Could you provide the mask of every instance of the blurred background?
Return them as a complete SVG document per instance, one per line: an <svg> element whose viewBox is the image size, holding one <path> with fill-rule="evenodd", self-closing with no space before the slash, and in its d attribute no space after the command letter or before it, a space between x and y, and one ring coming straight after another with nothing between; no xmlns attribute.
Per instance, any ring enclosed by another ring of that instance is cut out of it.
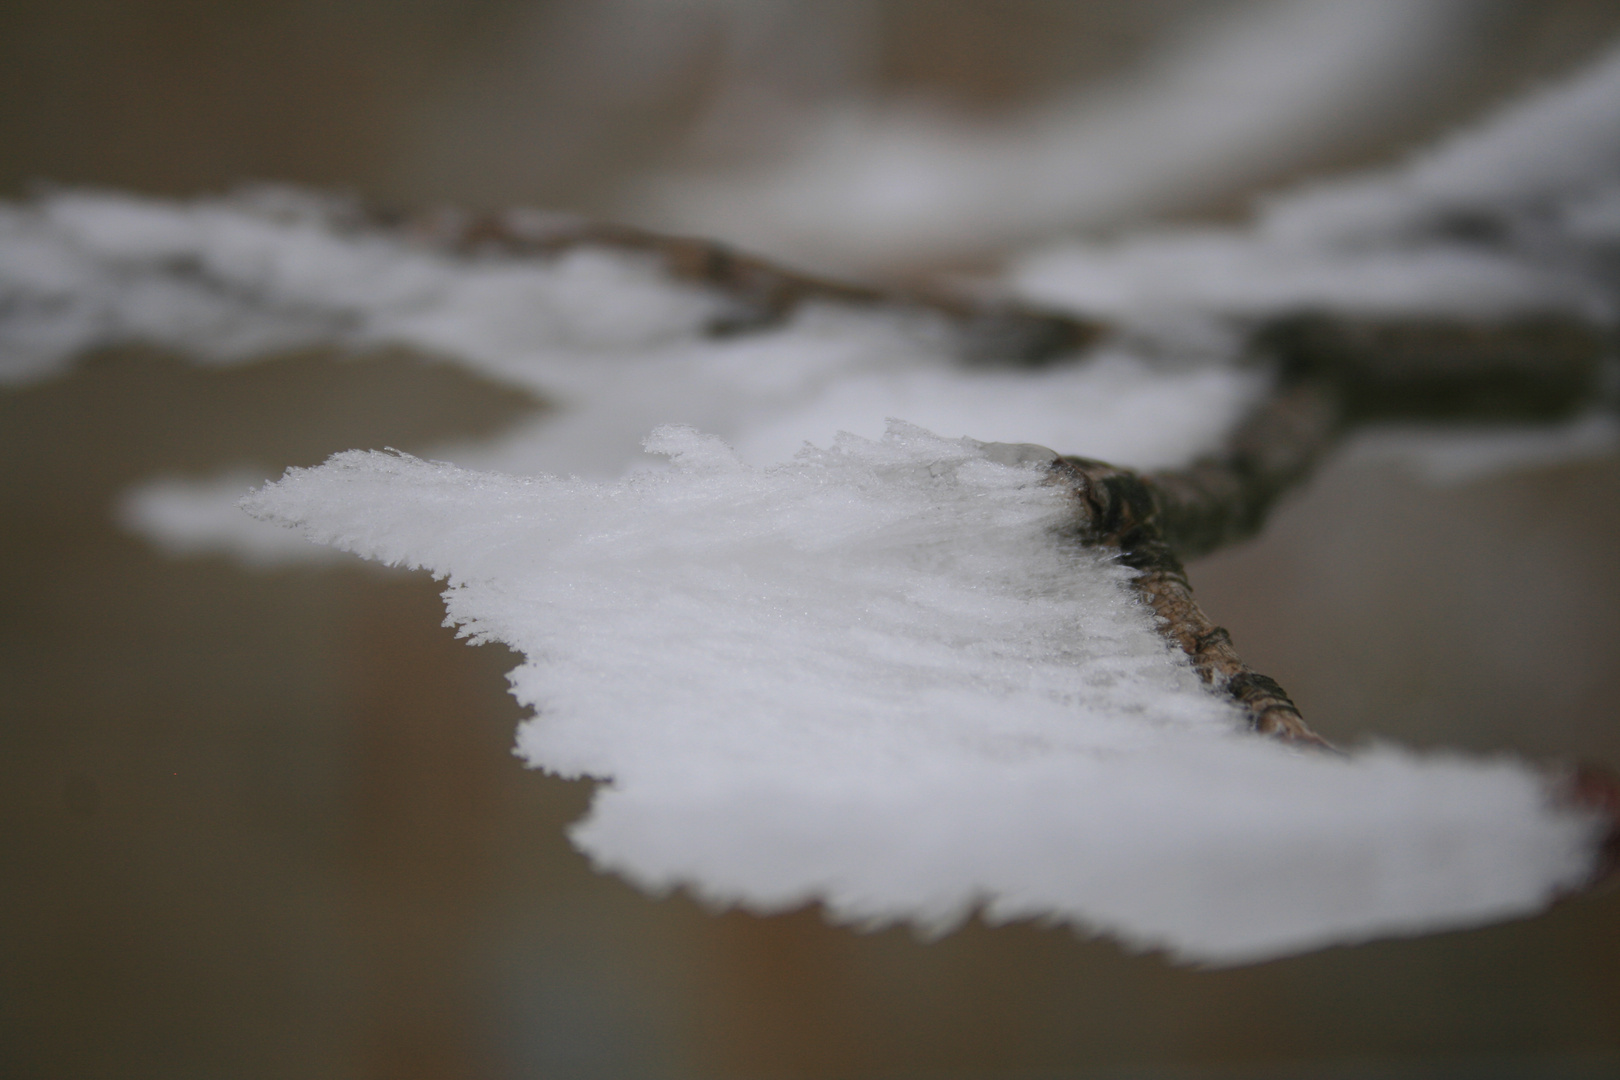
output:
<svg viewBox="0 0 1620 1080"><path fill-rule="evenodd" d="M303 353L235 369L196 369L175 355L126 348L85 357L66 377L0 391L0 1073L8 1077L1599 1077L1620 1075L1620 896L1611 890L1517 924L1315 953L1234 971L1196 972L1043 926L969 927L937 943L829 928L814 910L771 918L707 912L683 896L651 898L592 870L564 838L591 788L524 771L508 751L520 710L504 691L512 653L454 641L430 580L343 562L253 571L221 558L169 559L118 530L110 508L127 485L160 473L204 477L233 464L275 470L355 446L415 448L492 433L546 404L421 356ZM330 0L0 0L0 195L13 200L52 184L186 197L268 180L345 191L385 205L541 206L731 240L787 262L877 280L987 271L1022 245L1166 222L1239 221L1260 194L1312 178L1390 163L1508 99L1574 70L1620 42L1620 5L1606 0ZM1353 450L1338 457L1254 542L1191 567L1200 598L1254 666L1288 687L1319 731L1348 744L1370 738L1619 765L1620 462L1592 460L1438 487Z"/></svg>

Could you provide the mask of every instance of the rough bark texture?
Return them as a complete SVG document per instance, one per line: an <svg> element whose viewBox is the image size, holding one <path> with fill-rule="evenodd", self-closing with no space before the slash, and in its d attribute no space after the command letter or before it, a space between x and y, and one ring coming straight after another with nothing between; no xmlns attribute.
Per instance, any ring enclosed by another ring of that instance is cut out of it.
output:
<svg viewBox="0 0 1620 1080"><path fill-rule="evenodd" d="M1212 622L1195 601L1181 559L1205 553L1255 533L1279 495L1306 477L1339 428L1333 395L1317 383L1304 383L1277 391L1234 432L1224 450L1181 469L1143 475L1090 459L1064 457L1052 463L1053 476L1075 492L1078 534L1085 543L1117 549L1121 561L1139 572L1132 584L1156 614L1161 632L1186 652L1202 679L1231 696L1245 711L1253 730L1290 741L1325 747L1329 744L1311 731L1279 683L1242 663L1226 630Z"/></svg>

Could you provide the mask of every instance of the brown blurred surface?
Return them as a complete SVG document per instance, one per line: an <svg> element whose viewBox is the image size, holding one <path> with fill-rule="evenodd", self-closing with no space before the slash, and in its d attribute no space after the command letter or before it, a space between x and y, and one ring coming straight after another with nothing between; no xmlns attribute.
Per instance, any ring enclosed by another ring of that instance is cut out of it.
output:
<svg viewBox="0 0 1620 1080"><path fill-rule="evenodd" d="M183 197L263 181L333 187L390 203L529 204L593 214L613 213L623 182L649 167L685 161L694 146L729 141L710 114L725 78L742 79L791 105L875 95L927 101L984 117L1129 71L1159 40L1242 4L1239 0L874 0L419 0L4 0L0 16L0 194L15 198L37 184L94 185ZM1620 32L1620 7L1611 0L1463 0L1455 47L1436 57L1424 87L1302 163L1254 182L1273 186L1330 170L1384 163L1424 144L1490 105L1559 76L1591 57ZM1203 217L1241 214L1255 192L1223 189L1172 211ZM748 141L769 143L769 127L745 132Z"/></svg>
<svg viewBox="0 0 1620 1080"><path fill-rule="evenodd" d="M770 919L706 913L685 898L652 899L591 870L563 833L586 807L590 788L526 772L509 753L519 709L504 691L511 653L456 642L427 579L344 564L254 572L218 559L169 560L115 528L109 507L134 480L250 463L270 473L357 445L417 449L498 429L537 404L449 368L398 355L344 361L309 353L238 370L199 370L174 357L132 351L89 358L60 380L0 391L0 815L0 1074L9 1077L1411 1077L1620 1076L1620 892L1580 898L1537 918L1484 929L1345 948L1233 971L1186 971L1054 928L972 926L937 943L830 928L812 911ZM36 178L186 195L256 178L343 186L373 198L554 201L589 208L615 174L661 154L696 98L610 100L588 116L612 129L555 151L511 135L569 114L570 99L523 100L543 87L510 58L521 29L569 26L569 6L423 0L402 4L10 2L0 9L0 188L13 195ZM1252 544L1192 567L1200 598L1251 662L1286 685L1322 732L1351 744L1365 737L1620 764L1620 642L1612 628L1620 597L1620 463L1610 460L1432 490L1389 468L1335 463ZM1018 36L1050 38L1079 19L1062 5L1012 4L1012 31L980 6L896 4L898 35L883 76L992 104L1113 64L1108 48L1084 71L1052 45L1021 53ZM1505 81L1531 79L1591 52L1618 16L1612 3L1505 5L1523 44ZM1345 160L1374 160L1509 87L1486 82L1437 103L1383 147L1345 147ZM427 134L489 124L468 146L467 176ZM1119 4L1102 6L1122 54L1139 47ZM504 141L517 165L481 172Z"/></svg>

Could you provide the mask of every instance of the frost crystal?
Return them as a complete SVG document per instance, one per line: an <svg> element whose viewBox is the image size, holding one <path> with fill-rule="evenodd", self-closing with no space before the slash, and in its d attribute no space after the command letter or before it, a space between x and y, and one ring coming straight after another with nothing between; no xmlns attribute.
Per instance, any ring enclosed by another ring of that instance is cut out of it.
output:
<svg viewBox="0 0 1620 1080"><path fill-rule="evenodd" d="M1007 455L896 423L879 443L850 436L772 468L750 467L718 439L682 427L659 428L646 445L672 463L613 482L491 475L396 454L349 452L263 488L244 503L256 516L301 527L310 538L389 563L424 568L446 581L449 618L471 639L507 641L527 657L512 676L514 695L537 711L520 731L518 753L537 768L606 781L573 838L596 862L655 892L682 885L710 901L772 912L820 900L835 919L871 926L906 919L928 932L946 931L979 906L988 919L1056 919L1199 962L1243 962L1341 941L1460 925L1531 912L1590 871L1590 823L1546 808L1541 780L1522 766L1368 751L1348 761L1300 752L1241 733L1231 706L1203 686L1128 587L1128 570L1065 536L1067 498L1037 466L996 464Z"/></svg>

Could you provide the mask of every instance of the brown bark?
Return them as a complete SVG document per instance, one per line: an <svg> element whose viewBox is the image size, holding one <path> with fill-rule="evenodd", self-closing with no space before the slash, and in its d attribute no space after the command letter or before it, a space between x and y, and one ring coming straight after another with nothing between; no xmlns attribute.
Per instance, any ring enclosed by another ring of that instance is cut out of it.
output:
<svg viewBox="0 0 1620 1080"><path fill-rule="evenodd" d="M1230 438L1227 449L1182 469L1146 475L1083 458L1059 458L1052 463L1053 476L1075 493L1078 535L1089 544L1117 550L1120 561L1138 571L1132 585L1155 613L1160 632L1182 649L1204 681L1230 695L1246 713L1253 731L1323 748L1329 745L1306 725L1299 710L1277 682L1242 663L1226 630L1214 624L1194 600L1181 557L1204 553L1254 533L1281 492L1304 478L1337 429L1329 395L1316 386L1298 386L1273 396Z"/></svg>
<svg viewBox="0 0 1620 1080"><path fill-rule="evenodd" d="M1398 417L1442 421L1554 420L1604 400L1612 335L1579 321L1539 317L1487 325L1415 320L1336 319L1309 313L1263 323L1251 336L1253 360L1273 366L1275 388L1231 434L1222 448L1182 468L1141 475L1100 462L1061 457L1053 472L1076 491L1081 533L1086 542L1119 549L1121 561L1139 570L1135 587L1160 619L1160 630L1186 652L1205 681L1224 690L1243 707L1254 730L1293 741L1325 746L1277 683L1242 664L1224 628L1214 625L1195 601L1180 560L1211 552L1257 533L1281 495L1304 481L1340 438L1358 425Z"/></svg>

